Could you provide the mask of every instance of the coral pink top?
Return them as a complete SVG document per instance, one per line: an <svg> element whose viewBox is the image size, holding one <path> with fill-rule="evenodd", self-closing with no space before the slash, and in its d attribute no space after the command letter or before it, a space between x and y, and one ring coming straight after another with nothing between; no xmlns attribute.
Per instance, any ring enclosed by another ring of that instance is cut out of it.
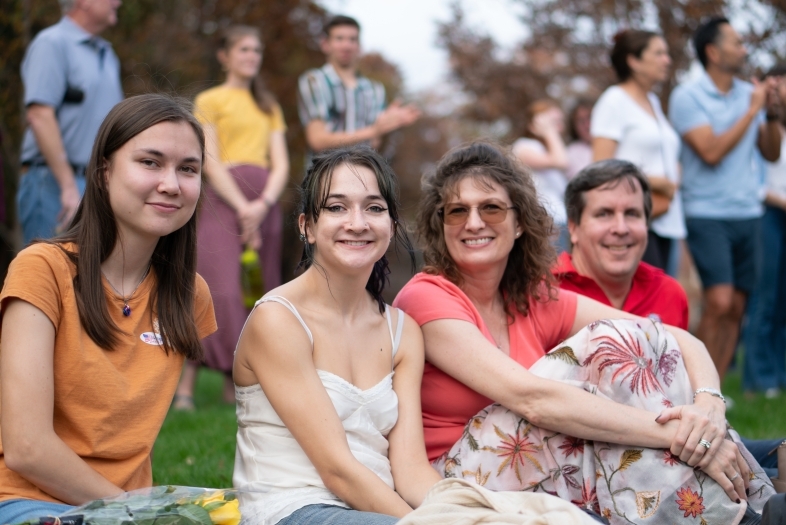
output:
<svg viewBox="0 0 786 525"><path fill-rule="evenodd" d="M433 461L449 450L462 434L464 427L470 418L494 401L472 390L432 365L426 361L422 383L421 398L425 441L429 460ZM544 302L530 301L530 313L526 316L516 313L513 322L509 327L510 357L525 367L529 367L549 350L567 337L575 319L577 299L575 293L558 289L556 300ZM455 319L469 322L475 325L490 342L495 343L492 336L479 313L467 295L458 287L443 277L419 273L403 287L393 304L414 318L421 326L431 321L443 319Z"/></svg>

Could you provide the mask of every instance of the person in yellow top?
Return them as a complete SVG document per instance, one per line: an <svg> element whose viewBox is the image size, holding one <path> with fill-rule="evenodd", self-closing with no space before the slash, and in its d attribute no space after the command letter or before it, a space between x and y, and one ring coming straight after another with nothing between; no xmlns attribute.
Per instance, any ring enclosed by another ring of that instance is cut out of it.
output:
<svg viewBox="0 0 786 525"><path fill-rule="evenodd" d="M198 227L198 271L207 281L215 300L218 331L205 340L205 365L226 374L224 400L234 403L234 386L231 375L234 349L249 311L245 307L241 291L239 258L245 245L258 249L266 289L272 289L281 285L281 258L282 212L277 202L287 182L289 163L285 139L285 125L280 107L264 88L259 74L263 50L259 31L254 27L235 25L227 28L223 33L217 56L227 74L225 82L198 95L195 101L197 117L203 125L206 137L206 202L202 209ZM193 390L199 364L190 361L184 370L175 399L174 409L193 410Z"/></svg>

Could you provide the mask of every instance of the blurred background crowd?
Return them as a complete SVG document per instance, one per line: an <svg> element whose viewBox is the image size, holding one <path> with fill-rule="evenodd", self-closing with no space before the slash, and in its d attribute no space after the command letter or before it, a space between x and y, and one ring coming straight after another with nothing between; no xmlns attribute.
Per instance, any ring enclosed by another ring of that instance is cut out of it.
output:
<svg viewBox="0 0 786 525"><path fill-rule="evenodd" d="M532 170L561 235L556 241L562 250L570 247L563 196L568 180L593 160L625 155L624 130L636 125L636 109L625 110L626 96L648 103L658 131L656 173L644 168L662 208L650 230L644 260L678 278L690 297L693 328L701 317L701 283L683 239L686 235L680 192L679 139L683 132L670 113L670 100L677 85L695 80L704 73L690 40L701 22L712 16L727 16L739 48L731 52L732 74L742 78L782 77L786 50L786 3L782 0L659 0L655 2L619 0L508 0L521 20L522 37L516 45L499 46L493 22L478 24L470 1L448 3L449 17L437 22L436 44L449 55L449 74L438 86L409 90L401 67L376 48L351 59L361 75L381 84L388 107L413 108L409 116L400 115L376 136L363 137L387 157L400 179L405 216L414 216L421 178L449 148L482 136L512 147L513 153ZM141 0L122 3L115 22L100 32L117 55L123 96L153 91L176 93L189 99L232 79L231 47L246 37L257 42L264 58L258 76L271 103L271 139L269 161L262 163L279 186L263 195L260 206L266 210L246 210L246 216L266 217L275 205L281 249L267 265L280 267L265 277L269 287L292 276L302 248L293 225L294 188L302 177L309 154L321 132L309 127L308 113L319 113L318 103L303 103L302 74L333 60L324 46L324 28L333 11L351 11L351 3L304 0L173 0L166 2ZM21 172L36 166L20 156L27 116L22 75L24 54L38 33L62 19L57 0L6 0L0 12L0 141L1 169L0 277L23 243L16 200ZM770 264L768 285L775 288L783 273L779 245L786 241L786 226L780 224L786 199L777 186L767 195L768 170L786 169L770 164L765 154L757 165L762 199L777 230L759 245ZM782 112L774 119L784 93L771 84L758 109L783 130ZM402 4L403 17L390 21L402 42L412 36L408 20L421 15ZM388 293L391 300L411 275L404 258L395 266ZM245 201L211 177L209 181L220 197L238 211ZM227 34L227 29L240 24L258 29L258 33ZM361 43L369 37L365 20L359 17ZM786 312L773 321L783 337ZM640 61L631 71L626 58L632 55ZM632 28L652 31L619 35L620 31ZM205 97L199 107L219 111ZM621 48L622 62L613 62L615 48ZM772 396L779 395L778 387L761 387ZM276 175L276 165L289 172Z"/></svg>

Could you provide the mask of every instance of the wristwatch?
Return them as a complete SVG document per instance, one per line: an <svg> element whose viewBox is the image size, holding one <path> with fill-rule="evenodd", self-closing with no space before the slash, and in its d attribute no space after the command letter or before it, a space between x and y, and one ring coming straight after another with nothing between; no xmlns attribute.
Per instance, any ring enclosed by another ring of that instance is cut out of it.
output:
<svg viewBox="0 0 786 525"><path fill-rule="evenodd" d="M701 393L706 393L710 395L718 398L724 402L725 405L726 401L725 398L719 390L712 388L708 388L700 388L695 391L693 397L694 402L697 395Z"/></svg>

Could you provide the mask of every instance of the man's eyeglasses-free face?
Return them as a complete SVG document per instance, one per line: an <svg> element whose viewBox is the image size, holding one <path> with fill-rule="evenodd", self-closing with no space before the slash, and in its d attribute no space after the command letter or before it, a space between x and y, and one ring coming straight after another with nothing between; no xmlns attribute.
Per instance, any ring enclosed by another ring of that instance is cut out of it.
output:
<svg viewBox="0 0 786 525"><path fill-rule="evenodd" d="M497 224L503 222L507 215L508 210L516 208L512 206L507 206L503 203L488 202L477 206L469 206L458 203L452 204L448 204L438 211L445 225L457 226L465 224L469 217L471 209L476 208L482 221L489 224Z"/></svg>

